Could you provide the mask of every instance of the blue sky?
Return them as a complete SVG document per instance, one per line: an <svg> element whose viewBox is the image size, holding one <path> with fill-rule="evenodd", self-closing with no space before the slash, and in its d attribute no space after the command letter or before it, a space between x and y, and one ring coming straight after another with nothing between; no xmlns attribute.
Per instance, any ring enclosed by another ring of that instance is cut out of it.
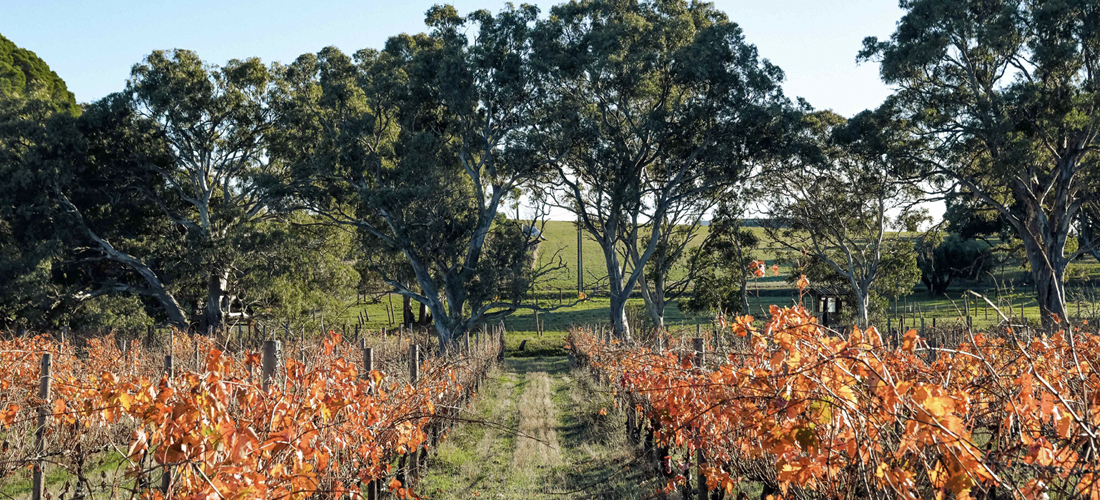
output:
<svg viewBox="0 0 1100 500"><path fill-rule="evenodd" d="M398 33L424 31L423 12L440 1L425 0L385 1L278 0L258 1L124 1L0 0L0 32L19 46L35 51L65 80L79 102L93 101L123 88L131 67L154 49L186 48L195 51L206 61L219 65L230 59L256 56L267 62L290 62L299 55L333 45L348 53L364 48L381 48L388 37ZM817 109L831 109L847 117L881 103L891 90L879 80L876 63L857 64L855 59L865 36L889 37L903 12L893 0L715 0L715 5L741 26L748 41L786 73L785 91L789 97L804 97ZM462 13L480 9L499 11L506 3L502 0L459 0L451 2ZM942 202L928 207L936 220L943 214ZM556 2L535 1L545 15ZM569 218L563 213L552 213L551 218Z"/></svg>
<svg viewBox="0 0 1100 500"><path fill-rule="evenodd" d="M205 60L218 64L233 58L257 56L266 61L289 62L299 55L333 44L348 53L366 47L380 48L389 35L423 30L423 13L436 1L285 1L122 1L0 0L0 33L20 46L35 51L63 78L80 102L92 101L122 88L131 66L154 49L186 48L197 51ZM762 54L787 72L786 94L804 97L815 107L850 115L880 103L890 90L879 81L876 64L857 65L854 59L864 36L889 36L902 13L894 0L719 0L714 3L742 27L749 42L756 44ZM500 10L503 0L462 0L451 2L463 13L478 9ZM545 14L555 2L536 2Z"/></svg>

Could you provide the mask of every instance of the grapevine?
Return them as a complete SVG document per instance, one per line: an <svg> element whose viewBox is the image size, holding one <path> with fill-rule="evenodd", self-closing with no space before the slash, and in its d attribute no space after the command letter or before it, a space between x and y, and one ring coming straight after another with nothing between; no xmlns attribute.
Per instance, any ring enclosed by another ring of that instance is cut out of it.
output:
<svg viewBox="0 0 1100 500"><path fill-rule="evenodd" d="M669 490L690 481L691 458L700 457L697 468L709 490L732 494L745 482L759 482L777 498L1100 498L1097 440L1100 436L1100 386L1096 363L1100 356L1100 336L1070 329L1030 339L1009 330L999 335L972 333L956 348L930 348L914 329L904 333L898 346L889 346L875 328L851 329L846 335L823 328L804 307L772 308L769 320L758 330L749 316L736 318L729 326L746 347L712 365L696 366L691 353L673 335L664 345L644 346L602 338L589 330L575 329L569 338L572 355L613 383L623 403L646 419Z"/></svg>
<svg viewBox="0 0 1100 500"><path fill-rule="evenodd" d="M412 455L430 445L440 423L468 397L497 355L496 346L486 343L465 352L423 361L417 383L376 370L364 374L361 350L334 333L319 342L287 350L302 356L288 355L267 392L261 387L261 353L252 351L231 352L216 345L214 338L176 336L167 351L182 354L199 353L198 363L169 377L162 369L162 351L146 350L138 341L118 343L112 336L89 340L78 357L71 345L58 343L47 336L0 341L0 432L5 436L0 458L0 478L39 459L65 468L83 480L83 468L91 453L115 449L125 455L131 491L147 499L165 496L152 476L169 473L167 496L174 498L304 498L320 494L333 497L361 497L364 484L379 483L399 497L414 497L408 477L392 463L395 457ZM53 354L51 401L38 401L39 361L43 353ZM32 445L37 407L48 407L47 443L40 451ZM393 366L408 346L399 344L380 357L378 365Z"/></svg>

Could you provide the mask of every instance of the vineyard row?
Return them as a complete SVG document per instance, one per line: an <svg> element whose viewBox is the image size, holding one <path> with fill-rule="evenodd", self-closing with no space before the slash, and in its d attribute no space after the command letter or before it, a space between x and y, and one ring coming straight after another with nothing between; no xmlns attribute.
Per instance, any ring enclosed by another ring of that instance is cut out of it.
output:
<svg viewBox="0 0 1100 500"><path fill-rule="evenodd" d="M717 339L685 339L661 334L645 342L617 340L588 329L575 329L568 338L572 357L611 385L626 413L628 434L642 442L653 466L668 478L667 489L680 489L688 498L721 498L761 489L761 498L987 498L1100 498L1098 443L1100 436L1100 336L1069 328L1029 339L1010 329L995 335L968 331L959 344L940 348L910 329L892 346L874 327L840 334L821 327L805 309L772 307L765 326L756 329L750 316L738 317L730 325L733 340L716 356Z"/></svg>
<svg viewBox="0 0 1100 500"><path fill-rule="evenodd" d="M446 429L502 352L503 331L494 331L464 342L445 356L427 356L411 338L382 340L370 348L365 338L355 345L334 332L317 341L265 341L261 350L234 350L214 337L174 335L161 347L134 340L117 342L112 336L88 339L79 347L44 335L0 341L0 479L15 477L19 470L33 469L33 498L44 498L43 466L66 471L73 479L62 488L72 497L233 498L378 497L387 490L399 498L414 496L411 487L429 452L445 435ZM112 451L122 457L119 475L92 474L94 461Z"/></svg>

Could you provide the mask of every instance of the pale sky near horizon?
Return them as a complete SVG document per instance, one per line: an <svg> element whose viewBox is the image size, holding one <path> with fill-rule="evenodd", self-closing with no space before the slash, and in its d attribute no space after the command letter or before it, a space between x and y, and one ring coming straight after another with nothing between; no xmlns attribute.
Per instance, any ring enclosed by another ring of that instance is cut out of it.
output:
<svg viewBox="0 0 1100 500"><path fill-rule="evenodd" d="M424 12L439 0L411 0L395 2L335 0L295 1L288 0L248 1L202 0L189 2L116 0L96 2L53 0L0 0L0 33L19 46L36 52L67 84L79 103L93 101L123 88L131 67L154 49L183 48L193 50L210 63L221 64L230 59L257 56L264 61L288 63L299 55L333 45L348 53L364 48L381 48L387 37L400 33L424 31ZM817 109L831 109L847 117L879 105L891 90L879 80L877 63L855 63L864 36L889 37L903 12L894 0L717 0L713 3L741 26L748 42L757 45L760 55L778 65L786 73L785 92L790 97L803 97ZM463 14L477 9L500 10L506 3L502 0L457 0L450 2ZM533 1L545 13L559 1Z"/></svg>

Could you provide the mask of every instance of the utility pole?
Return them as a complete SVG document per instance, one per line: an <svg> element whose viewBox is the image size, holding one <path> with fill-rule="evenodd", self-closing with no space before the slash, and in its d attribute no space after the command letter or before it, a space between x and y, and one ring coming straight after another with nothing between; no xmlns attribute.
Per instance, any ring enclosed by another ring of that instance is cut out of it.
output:
<svg viewBox="0 0 1100 500"><path fill-rule="evenodd" d="M580 214L578 214L577 225L577 288L579 294L584 292L583 263L583 253L582 249L583 233L582 219Z"/></svg>

